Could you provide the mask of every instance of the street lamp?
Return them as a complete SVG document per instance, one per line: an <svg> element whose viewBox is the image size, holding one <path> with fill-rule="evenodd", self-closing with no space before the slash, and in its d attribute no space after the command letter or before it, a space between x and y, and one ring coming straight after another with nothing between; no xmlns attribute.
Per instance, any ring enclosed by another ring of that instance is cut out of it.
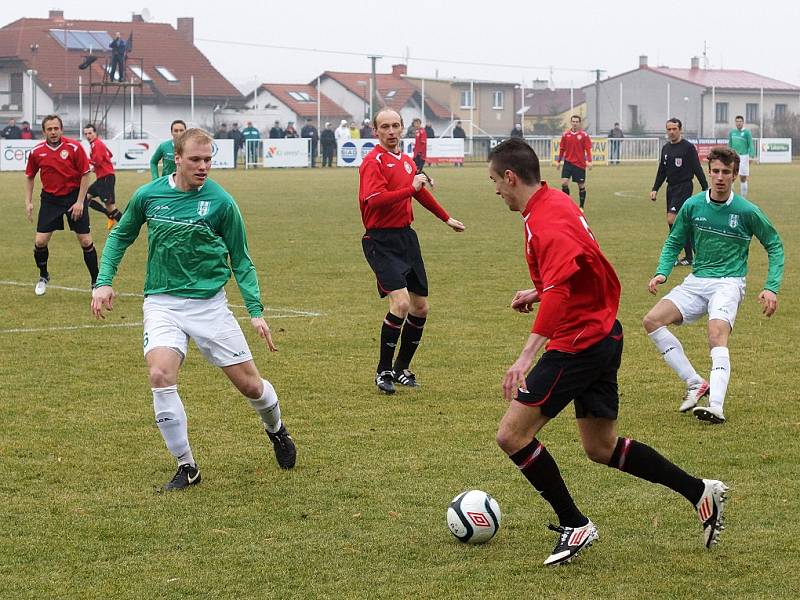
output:
<svg viewBox="0 0 800 600"><path fill-rule="evenodd" d="M688 124L688 113L689 99L688 95L683 97L684 105L684 131L688 130L687 122Z"/></svg>

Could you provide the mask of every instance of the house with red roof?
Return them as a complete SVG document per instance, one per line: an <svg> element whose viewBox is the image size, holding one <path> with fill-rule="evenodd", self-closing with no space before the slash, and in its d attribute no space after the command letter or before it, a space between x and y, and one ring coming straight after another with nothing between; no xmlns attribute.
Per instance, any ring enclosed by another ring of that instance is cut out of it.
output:
<svg viewBox="0 0 800 600"><path fill-rule="evenodd" d="M577 115L586 120L586 102L584 90L577 88L549 88L547 80L534 80L530 86L521 91L524 96L524 105L516 112L526 134L544 135L561 133L570 126L570 119L572 115Z"/></svg>
<svg viewBox="0 0 800 600"><path fill-rule="evenodd" d="M274 119L261 123L254 119L254 125L263 131L268 130L273 124L274 120L278 120L283 129L290 121L299 132L309 117L318 129L324 126L325 122L331 122L336 128L343 119L349 122L353 120L353 116L323 93L318 93L316 84L285 84L263 83L253 94L249 95L247 107L257 112L270 111L270 115L274 115Z"/></svg>
<svg viewBox="0 0 800 600"><path fill-rule="evenodd" d="M244 107L244 97L209 61L194 44L194 22L192 17L178 18L176 27L165 23L146 22L141 15L134 14L130 23L66 18L63 11L51 10L47 18L22 18L0 28L0 123L12 118L31 121L33 130L38 129L43 116L52 113L61 115L66 129L74 134L86 122L95 122L102 128L107 125L109 137L131 128L138 132L142 123L146 133L158 137L167 136L172 119L181 119L213 131L215 113L222 109ZM125 67L124 84L109 83L110 52L108 45L117 33L132 44ZM131 115L131 93L134 107Z"/></svg>
<svg viewBox="0 0 800 600"><path fill-rule="evenodd" d="M618 121L626 133L663 133L666 119L677 116L683 123L685 132L691 137L727 137L737 115L745 117L745 126L750 129L755 137L760 137L762 125L766 135L771 135L773 123L792 113L800 113L800 86L743 70L702 68L698 57L692 57L689 68L673 68L665 66L649 66L647 56L640 56L638 68L584 87L587 103L587 112L591 131L607 132Z"/></svg>
<svg viewBox="0 0 800 600"><path fill-rule="evenodd" d="M435 131L442 131L450 122L451 110L429 95L424 96L424 110L422 88L407 77L407 65L392 65L392 73L376 73L376 93L373 100L373 108L376 113L380 108L387 107L397 110L408 127L414 118L421 118L423 122L431 124ZM350 120L360 123L370 115L370 97L372 90L371 73L324 71L319 77L321 92L352 115Z"/></svg>

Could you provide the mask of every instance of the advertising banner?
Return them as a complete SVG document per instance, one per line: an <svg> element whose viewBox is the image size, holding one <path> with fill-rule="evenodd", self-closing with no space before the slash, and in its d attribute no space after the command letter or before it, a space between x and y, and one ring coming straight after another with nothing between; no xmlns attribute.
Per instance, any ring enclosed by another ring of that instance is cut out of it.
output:
<svg viewBox="0 0 800 600"><path fill-rule="evenodd" d="M759 140L758 145L760 152L759 158L761 163L790 163L792 159L792 138L763 138Z"/></svg>
<svg viewBox="0 0 800 600"><path fill-rule="evenodd" d="M464 138L428 138L428 147L426 161L431 164L438 164L455 163L462 164L464 160Z"/></svg>
<svg viewBox="0 0 800 600"><path fill-rule="evenodd" d="M265 167L308 167L310 164L310 139L296 138L289 138L287 139L274 139L264 140L263 144L264 158L263 163Z"/></svg>
<svg viewBox="0 0 800 600"><path fill-rule="evenodd" d="M7 171L24 171L26 167L28 156L32 148L42 142L42 140L4 140L0 141L0 170Z"/></svg>
<svg viewBox="0 0 800 600"><path fill-rule="evenodd" d="M428 138L427 160L430 164L451 163L463 163L464 155L464 140L457 138ZM378 144L377 139L355 139L339 143L337 158L337 166L346 166L359 167L364 157ZM413 157L414 145L414 139L404 139L400 142L402 152Z"/></svg>
<svg viewBox="0 0 800 600"><path fill-rule="evenodd" d="M608 158L608 139L604 137L600 138L591 138L590 135L592 148L592 162L598 164L607 162ZM551 141L551 159L553 162L557 161L560 150L560 145L561 137L553 137Z"/></svg>

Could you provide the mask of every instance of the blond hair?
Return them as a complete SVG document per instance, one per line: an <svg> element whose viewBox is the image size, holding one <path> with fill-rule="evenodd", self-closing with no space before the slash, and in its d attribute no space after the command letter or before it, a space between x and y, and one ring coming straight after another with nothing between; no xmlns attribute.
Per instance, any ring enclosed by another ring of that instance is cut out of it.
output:
<svg viewBox="0 0 800 600"><path fill-rule="evenodd" d="M174 151L175 155L182 155L185 145L192 139L197 140L201 143L213 144L214 142L213 137L204 130L197 128L189 128L177 138L174 143Z"/></svg>

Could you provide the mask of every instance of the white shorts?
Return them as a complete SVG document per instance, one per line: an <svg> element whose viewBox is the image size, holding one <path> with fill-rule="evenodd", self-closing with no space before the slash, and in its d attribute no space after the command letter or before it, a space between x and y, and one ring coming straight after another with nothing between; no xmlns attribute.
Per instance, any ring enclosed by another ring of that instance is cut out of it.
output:
<svg viewBox="0 0 800 600"><path fill-rule="evenodd" d="M733 328L738 308L744 297L746 284L744 277L704 278L699 278L690 273L684 281L665 295L664 299L670 300L679 310L683 318L683 323L693 323L707 313L709 319L719 319L727 322Z"/></svg>
<svg viewBox="0 0 800 600"><path fill-rule="evenodd" d="M750 159L749 155L740 155L740 163L738 175L743 176L749 176L749 165Z"/></svg>
<svg viewBox="0 0 800 600"><path fill-rule="evenodd" d="M252 360L252 355L240 326L233 314L228 307L224 288L213 297L208 299L192 299L163 294L151 295L145 298L143 307L144 319L144 331L143 350L145 355L155 347L165 347L173 349L185 357L187 352L189 337L193 340L208 361L219 368Z"/></svg>

